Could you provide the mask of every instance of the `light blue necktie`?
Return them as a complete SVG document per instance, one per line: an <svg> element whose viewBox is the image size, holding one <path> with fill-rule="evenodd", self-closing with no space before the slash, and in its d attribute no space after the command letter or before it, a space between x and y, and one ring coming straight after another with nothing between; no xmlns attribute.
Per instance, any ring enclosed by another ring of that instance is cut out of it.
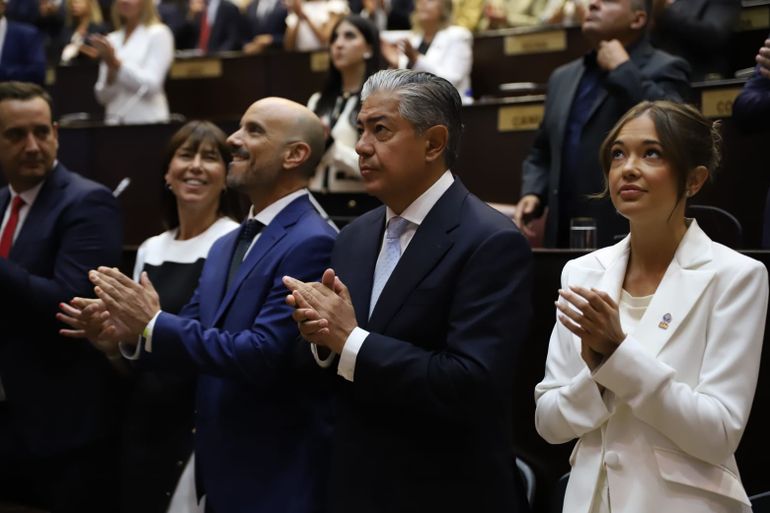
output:
<svg viewBox="0 0 770 513"><path fill-rule="evenodd" d="M386 232L384 247L376 264L369 311L370 316L386 283L399 260L401 255L401 250L400 239L411 224L410 221L398 216L394 216L389 220Z"/></svg>

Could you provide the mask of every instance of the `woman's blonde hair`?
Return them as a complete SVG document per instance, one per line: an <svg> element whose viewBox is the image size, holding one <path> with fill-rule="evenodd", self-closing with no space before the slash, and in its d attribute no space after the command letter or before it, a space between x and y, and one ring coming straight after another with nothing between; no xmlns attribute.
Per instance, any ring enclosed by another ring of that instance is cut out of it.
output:
<svg viewBox="0 0 770 513"><path fill-rule="evenodd" d="M82 0L88 4L88 14L90 23L101 24L103 21L102 11L98 2L98 0ZM66 6L67 6L65 14L65 24L69 27L71 27L73 23L72 6L73 0L67 0Z"/></svg>
<svg viewBox="0 0 770 513"><path fill-rule="evenodd" d="M161 22L158 12L155 6L154 0L141 0L142 4L142 13L140 23L144 25L153 25ZM124 24L118 12L117 1L113 1L111 12L111 18L115 30L120 30Z"/></svg>
<svg viewBox="0 0 770 513"><path fill-rule="evenodd" d="M453 20L453 14L454 4L453 0L440 0L442 9L441 10L440 28L442 29L452 24ZM415 9L410 17L410 21L413 31L418 32L422 32L416 18L416 7Z"/></svg>

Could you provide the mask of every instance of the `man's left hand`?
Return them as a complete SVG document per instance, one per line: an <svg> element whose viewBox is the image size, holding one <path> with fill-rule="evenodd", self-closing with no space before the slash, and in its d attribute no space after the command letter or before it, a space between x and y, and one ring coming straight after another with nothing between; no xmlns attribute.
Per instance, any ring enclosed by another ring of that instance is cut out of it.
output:
<svg viewBox="0 0 770 513"><path fill-rule="evenodd" d="M357 325L354 308L347 288L335 274L332 269L326 269L321 282L306 283L291 277L285 276L283 282L291 292L286 302L296 308L293 317L298 323L299 331L305 339L318 345L326 347L335 353L340 354L349 335Z"/></svg>
<svg viewBox="0 0 770 513"><path fill-rule="evenodd" d="M616 39L613 39L608 41L600 41L597 53L597 63L601 69L608 71L612 71L622 64L629 60L630 58L626 50L620 41Z"/></svg>
<svg viewBox="0 0 770 513"><path fill-rule="evenodd" d="M102 300L110 315L118 322L125 326L130 336L139 337L149 322L160 310L159 297L145 271L140 278L140 283L135 282L115 268L99 267L97 271L89 271L89 278L95 286L94 292Z"/></svg>

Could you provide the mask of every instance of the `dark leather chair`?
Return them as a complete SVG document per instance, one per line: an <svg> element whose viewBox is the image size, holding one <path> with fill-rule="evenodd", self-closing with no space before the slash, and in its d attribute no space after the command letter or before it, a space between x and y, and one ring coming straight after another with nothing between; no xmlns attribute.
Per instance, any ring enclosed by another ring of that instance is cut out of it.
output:
<svg viewBox="0 0 770 513"><path fill-rule="evenodd" d="M752 506L753 513L770 513L770 491L757 494L749 498Z"/></svg>
<svg viewBox="0 0 770 513"><path fill-rule="evenodd" d="M548 509L548 513L562 513L564 500L567 484L569 480L570 473L568 472L562 476L554 486Z"/></svg>
<svg viewBox="0 0 770 513"><path fill-rule="evenodd" d="M741 225L737 218L728 212L718 207L707 205L689 205L686 210L686 217L691 217L696 219L698 224L709 237L714 241L734 249L738 249L742 247L743 239L743 230Z"/></svg>

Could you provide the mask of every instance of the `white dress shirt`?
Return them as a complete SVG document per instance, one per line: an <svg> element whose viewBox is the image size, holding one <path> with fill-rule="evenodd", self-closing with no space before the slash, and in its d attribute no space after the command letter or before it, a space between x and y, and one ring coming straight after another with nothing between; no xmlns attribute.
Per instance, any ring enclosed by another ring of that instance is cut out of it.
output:
<svg viewBox="0 0 770 513"><path fill-rule="evenodd" d="M453 183L454 179L451 173L448 169L438 180L401 213L397 214L388 207L386 211L386 227L392 217L399 215L411 223L400 238L401 254L403 255L417 230L433 207ZM354 374L357 355L364 343L369 332L357 326L349 335L343 347L338 366L337 374L350 381L354 381ZM317 362L322 366L329 366L329 360ZM385 234L383 236L383 242L381 246L379 260L384 247Z"/></svg>

